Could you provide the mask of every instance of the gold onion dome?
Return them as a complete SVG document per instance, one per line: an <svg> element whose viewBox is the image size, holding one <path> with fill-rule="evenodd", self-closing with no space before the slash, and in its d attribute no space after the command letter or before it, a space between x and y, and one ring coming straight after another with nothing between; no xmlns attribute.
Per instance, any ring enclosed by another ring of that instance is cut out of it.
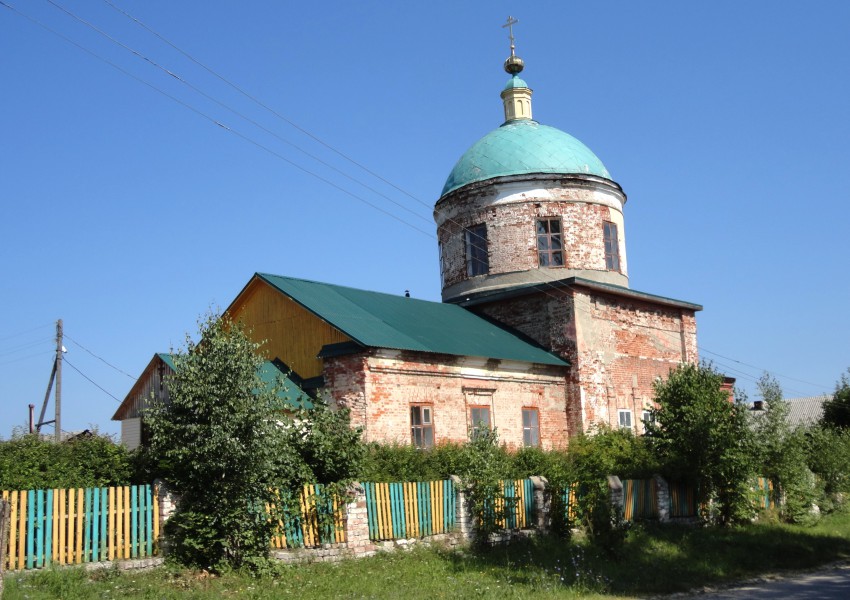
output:
<svg viewBox="0 0 850 600"><path fill-rule="evenodd" d="M504 70L508 73L512 75L516 75L520 73L524 68L524 63L522 59L512 53L510 57L505 60L504 65Z"/></svg>

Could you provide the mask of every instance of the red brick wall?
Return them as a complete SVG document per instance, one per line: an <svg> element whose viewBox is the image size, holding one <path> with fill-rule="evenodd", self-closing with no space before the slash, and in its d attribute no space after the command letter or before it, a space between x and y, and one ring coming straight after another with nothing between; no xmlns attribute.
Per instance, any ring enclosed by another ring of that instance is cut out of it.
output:
<svg viewBox="0 0 850 600"><path fill-rule="evenodd" d="M509 195L505 198L498 198L501 189L497 184L489 193L473 192L460 192L444 200L438 207L441 212L438 219L438 238L442 246L443 274L444 288L468 279L466 271L466 254L463 229L481 223L487 223L490 274L511 273L538 269L536 222L538 218L562 218L565 268L575 270L606 271L603 234L603 221L612 221L618 224L621 273L627 275L626 252L621 200L622 196L576 185L575 182L564 184L548 182L547 189L534 189L528 193ZM550 268L553 279L564 277L564 269Z"/></svg>
<svg viewBox="0 0 850 600"><path fill-rule="evenodd" d="M541 444L545 449L566 445L567 424L564 406L565 390L565 368L534 366L523 363L510 364L495 360L473 359L423 353L382 350L373 350L360 354L325 359L326 392L336 404L351 407L353 425L364 427L364 440L369 441L411 443L410 406L414 404L427 404L433 407L435 442L463 442L468 439L469 405L490 405L492 422L499 432L500 440L510 446L519 447L523 444L522 407L538 408Z"/></svg>
<svg viewBox="0 0 850 600"><path fill-rule="evenodd" d="M605 294L578 286L567 289L549 289L533 294L476 306L474 310L513 327L572 363L566 388L566 410L570 436L585 431L595 422L618 426L618 409L631 410L633 429L642 433L641 411L652 404L653 393L652 386L656 377L666 378L669 371L682 361L698 361L695 316L692 310L610 294Z"/></svg>

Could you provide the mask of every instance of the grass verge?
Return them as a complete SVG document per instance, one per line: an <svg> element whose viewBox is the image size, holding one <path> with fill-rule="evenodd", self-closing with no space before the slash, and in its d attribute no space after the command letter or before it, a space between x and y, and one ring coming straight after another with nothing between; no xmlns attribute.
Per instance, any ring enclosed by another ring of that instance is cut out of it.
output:
<svg viewBox="0 0 850 600"><path fill-rule="evenodd" d="M292 567L274 565L261 577L235 573L219 577L165 568L139 573L108 570L92 573L77 569L53 570L24 574L7 574L5 600L74 599L181 599L244 598L248 599L309 598L384 598L417 597L440 598L474 597L527 598L621 597L676 592L704 585L721 583L768 572L809 568L834 561L850 559L850 513L832 514L810 529L767 522L729 529L662 527L646 524L633 527L624 545L611 554L580 539L568 541L545 537L481 552L422 549L337 564L315 564Z"/></svg>

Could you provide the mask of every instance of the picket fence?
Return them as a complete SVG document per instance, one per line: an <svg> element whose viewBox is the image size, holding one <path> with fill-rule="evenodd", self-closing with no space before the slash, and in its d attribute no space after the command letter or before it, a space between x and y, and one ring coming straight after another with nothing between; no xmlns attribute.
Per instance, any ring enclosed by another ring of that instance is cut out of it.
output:
<svg viewBox="0 0 850 600"><path fill-rule="evenodd" d="M0 497L10 504L11 514L6 564L8 570L41 568L52 565L68 565L111 560L149 557L156 553L159 533L159 515L157 493L151 484L119 487L2 491Z"/></svg>
<svg viewBox="0 0 850 600"><path fill-rule="evenodd" d="M389 540L428 536L447 532L454 528L456 520L456 489L452 480L439 480L435 481L382 483L362 482L365 492L369 533L370 539L374 541Z"/></svg>
<svg viewBox="0 0 850 600"><path fill-rule="evenodd" d="M279 521L278 534L272 537L271 547L275 549L298 548L311 548L330 543L343 543L347 541L345 526L345 506L340 500L328 494L324 486L320 484L311 484L303 487L298 499L299 515L286 515Z"/></svg>
<svg viewBox="0 0 850 600"><path fill-rule="evenodd" d="M623 520L629 521L658 518L659 514L657 499L657 483L654 479L634 480L628 479L622 481L623 487Z"/></svg>

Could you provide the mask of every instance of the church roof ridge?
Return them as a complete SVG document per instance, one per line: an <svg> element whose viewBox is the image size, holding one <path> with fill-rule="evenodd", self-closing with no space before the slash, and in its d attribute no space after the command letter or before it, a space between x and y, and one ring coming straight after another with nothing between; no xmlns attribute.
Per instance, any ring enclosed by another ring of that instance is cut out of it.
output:
<svg viewBox="0 0 850 600"><path fill-rule="evenodd" d="M568 366L567 362L541 347L524 340L514 333L492 323L457 305L406 297L326 283L258 272L256 276L290 298L364 347L382 348L515 361L556 366Z"/></svg>

